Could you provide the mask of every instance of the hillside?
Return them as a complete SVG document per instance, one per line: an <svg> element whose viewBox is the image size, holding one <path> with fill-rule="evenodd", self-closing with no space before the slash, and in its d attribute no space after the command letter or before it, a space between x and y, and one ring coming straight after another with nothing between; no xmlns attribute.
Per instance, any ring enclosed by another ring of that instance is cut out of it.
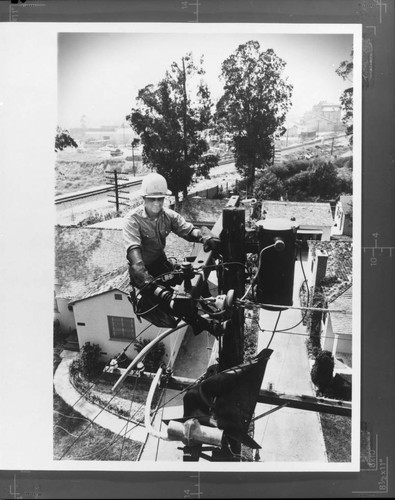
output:
<svg viewBox="0 0 395 500"><path fill-rule="evenodd" d="M133 163L130 159L131 151L126 149L121 157L112 157L109 151L91 150L83 150L67 149L57 153L55 168L55 189L56 195L64 194L79 191L91 187L101 185L106 183L105 172L116 169L118 171L129 175L133 175ZM140 175L149 171L142 165L141 158L136 156L135 159L135 169L136 175Z"/></svg>

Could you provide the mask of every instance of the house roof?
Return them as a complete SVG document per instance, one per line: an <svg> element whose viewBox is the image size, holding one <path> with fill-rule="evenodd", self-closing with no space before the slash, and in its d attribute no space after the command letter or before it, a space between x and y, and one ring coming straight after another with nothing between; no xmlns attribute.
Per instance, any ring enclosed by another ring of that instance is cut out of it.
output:
<svg viewBox="0 0 395 500"><path fill-rule="evenodd" d="M329 241L314 241L308 240L309 248L313 256L318 249L327 253L328 257L325 278L320 284L324 292L327 302L333 305L333 302L352 286L352 275L353 271L352 260L352 242L348 241L339 241L335 240Z"/></svg>
<svg viewBox="0 0 395 500"><path fill-rule="evenodd" d="M195 222L197 221L210 222L215 223L222 214L222 212L229 200L227 199L215 199L193 198L187 198L183 203L180 213L186 220Z"/></svg>
<svg viewBox="0 0 395 500"><path fill-rule="evenodd" d="M349 314L331 313L331 317L333 332L337 334L352 334L352 286L351 286L339 295L336 299L331 302L331 308L340 310L344 311Z"/></svg>
<svg viewBox="0 0 395 500"><path fill-rule="evenodd" d="M125 264L126 259L122 231L113 229L81 227L55 226L55 258L56 280L61 286L60 291L56 294L60 297L72 298L97 278L110 271L116 269Z"/></svg>
<svg viewBox="0 0 395 500"><path fill-rule="evenodd" d="M348 283L352 281L352 273L353 269L352 264L352 252L353 246L351 241L340 241L336 240L326 241L317 241L309 240L308 243L309 248L313 256L315 255L317 249L326 252L328 255L326 277L336 277L340 280L348 282Z"/></svg>
<svg viewBox="0 0 395 500"><path fill-rule="evenodd" d="M76 303L76 302L114 290L126 293L129 293L130 289L130 279L127 265L124 265L119 268L106 273L97 278L83 289L81 292L74 297L72 304Z"/></svg>
<svg viewBox="0 0 395 500"><path fill-rule="evenodd" d="M109 229L86 227L81 228L75 227L55 226L55 258L56 280L62 288L56 293L58 297L73 299L84 294L85 289L111 271L116 271L126 264L125 246L121 229ZM168 258L173 257L180 263L191 254L194 244L183 239L170 232L167 238L165 251Z"/></svg>
<svg viewBox="0 0 395 500"><path fill-rule="evenodd" d="M278 218L290 220L294 217L295 218L294 223L297 225L306 227L311 226L330 227L333 225L333 221L330 204L328 203L300 202L278 201L262 201L262 215L267 219Z"/></svg>

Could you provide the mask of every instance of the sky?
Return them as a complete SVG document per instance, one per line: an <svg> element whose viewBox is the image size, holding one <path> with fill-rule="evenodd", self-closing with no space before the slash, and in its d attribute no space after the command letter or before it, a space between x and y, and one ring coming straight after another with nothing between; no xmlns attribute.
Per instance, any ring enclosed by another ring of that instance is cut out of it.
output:
<svg viewBox="0 0 395 500"><path fill-rule="evenodd" d="M214 101L222 95L223 82L220 78L222 62L242 44L250 40L258 40L262 51L272 48L286 63L284 75L294 86L291 108L287 120L295 119L320 101L339 103L339 96L350 83L342 80L335 72L341 61L351 59L353 36L348 33L300 33L296 34L282 33L268 34L250 31L251 33L97 33L58 33L58 124L65 128L80 127L81 117L85 114L87 127L97 127L101 125L121 125L134 105L138 90L149 84L157 84L164 76L173 61L178 61L189 51L197 62L203 54L205 74L204 79L207 83Z"/></svg>

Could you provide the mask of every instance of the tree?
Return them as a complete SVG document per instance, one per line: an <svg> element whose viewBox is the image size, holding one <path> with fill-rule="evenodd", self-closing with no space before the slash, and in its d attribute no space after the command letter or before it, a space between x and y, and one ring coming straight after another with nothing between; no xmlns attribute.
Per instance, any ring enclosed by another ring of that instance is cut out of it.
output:
<svg viewBox="0 0 395 500"><path fill-rule="evenodd" d="M334 365L334 359L330 351L325 350L320 352L317 356L314 364L311 370L311 377L313 382L318 388L321 393L325 393L325 391L329 386L332 381L333 377Z"/></svg>
<svg viewBox="0 0 395 500"><path fill-rule="evenodd" d="M337 170L331 162L319 161L313 161L307 170L304 170L288 178L284 183L288 198L293 201L315 201L332 199L341 193L344 187L345 181L341 180L338 175Z"/></svg>
<svg viewBox="0 0 395 500"><path fill-rule="evenodd" d="M265 170L256 180L253 192L254 196L259 200L279 200L285 193L284 186L280 178L274 174L271 170Z"/></svg>
<svg viewBox="0 0 395 500"><path fill-rule="evenodd" d="M225 81L224 93L217 104L217 120L219 128L223 128L232 134L235 151L235 162L237 170L245 177L250 185L254 182L256 170L264 168L272 160L274 153L274 133L282 135L286 131L283 126L290 103L293 86L280 76L287 64L270 49L262 52L258 41L250 41L239 46L222 64L222 77Z"/></svg>
<svg viewBox="0 0 395 500"><path fill-rule="evenodd" d="M340 101L343 114L342 121L346 128L346 133L349 138L350 146L353 142L353 87L351 86L343 91L340 97ZM342 61L339 66L335 71L343 80L349 80L352 84L353 62L352 60L350 61ZM351 58L353 55L353 50L351 53Z"/></svg>
<svg viewBox="0 0 395 500"><path fill-rule="evenodd" d="M57 130L57 132L55 138L55 152L63 150L67 147L72 147L77 148L78 146L77 142L73 139L67 130L63 129L61 129L58 125Z"/></svg>
<svg viewBox="0 0 395 500"><path fill-rule="evenodd" d="M199 77L204 74L202 67L203 59L197 66L190 53L182 57L180 64L172 62L171 69L157 85L148 85L139 91L137 100L138 104L126 118L135 131L140 135L143 148L143 161L166 178L169 188L175 197L176 207L179 203L179 195L181 191L186 198L188 186L191 184L195 165L205 163L202 157L208 150L208 145L202 136L202 132L212 124L212 118L210 93L207 86Z"/></svg>

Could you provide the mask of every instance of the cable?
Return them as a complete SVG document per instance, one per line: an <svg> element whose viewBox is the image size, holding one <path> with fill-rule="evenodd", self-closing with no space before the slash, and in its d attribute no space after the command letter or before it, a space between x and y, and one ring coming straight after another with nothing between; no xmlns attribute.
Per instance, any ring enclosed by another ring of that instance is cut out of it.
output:
<svg viewBox="0 0 395 500"><path fill-rule="evenodd" d="M131 413L132 408L137 382L137 378L136 376L133 389L132 396L130 401L129 416ZM121 450L120 455L120 460L122 460L122 455L124 447L126 437L128 426L129 420L126 425L125 434L123 438Z"/></svg>
<svg viewBox="0 0 395 500"><path fill-rule="evenodd" d="M276 331L277 326L281 315L282 311L279 311L279 313L274 327L272 335L266 348L267 349L268 349Z"/></svg>
<svg viewBox="0 0 395 500"><path fill-rule="evenodd" d="M252 288L259 274L261 266L262 260L262 256L263 252L275 246L275 243L271 245L267 246L262 249L259 254L257 271L256 271L255 275L251 280L250 284L247 290L241 299L242 300L244 300L247 296Z"/></svg>

